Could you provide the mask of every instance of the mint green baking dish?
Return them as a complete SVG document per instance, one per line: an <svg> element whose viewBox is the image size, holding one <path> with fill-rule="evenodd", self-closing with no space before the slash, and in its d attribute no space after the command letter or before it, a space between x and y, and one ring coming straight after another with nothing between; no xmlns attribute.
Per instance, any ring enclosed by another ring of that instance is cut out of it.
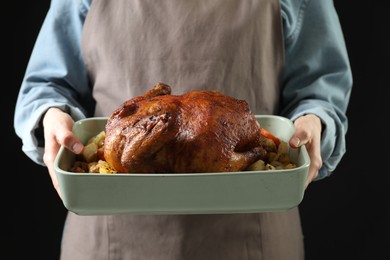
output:
<svg viewBox="0 0 390 260"><path fill-rule="evenodd" d="M74 161L76 156L62 146L55 161L55 168L61 190L64 206L69 210L79 215L151 214L208 214L231 213L246 213L287 210L298 205L303 199L306 179L310 161L306 148L290 149L290 159L299 167L292 169L260 171L229 172L223 173L190 173L150 174L107 174L75 173L67 171ZM279 116L263 115L256 116L261 125L284 141L288 141L294 130L294 125L289 119ZM96 117L81 120L75 123L73 131L84 143L91 137L105 129L107 117Z"/></svg>

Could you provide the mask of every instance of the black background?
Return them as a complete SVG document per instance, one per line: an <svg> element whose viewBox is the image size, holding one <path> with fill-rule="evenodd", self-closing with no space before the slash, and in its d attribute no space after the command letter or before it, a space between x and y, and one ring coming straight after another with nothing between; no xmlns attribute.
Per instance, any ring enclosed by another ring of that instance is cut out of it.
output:
<svg viewBox="0 0 390 260"><path fill-rule="evenodd" d="M362 259L379 260L390 259L389 248L389 187L390 159L387 145L389 113L389 88L388 77L390 72L388 63L390 59L388 37L390 24L384 7L376 1L340 1L335 1L343 28L349 53L354 76L354 86L348 111L349 121L349 128L347 136L347 152L339 166L331 177L312 184L308 187L300 207L305 238L307 260L337 259ZM11 74L11 82L4 80L3 86L2 119L6 121L2 126L3 143L2 150L6 157L2 164L2 206L3 226L1 252L9 257L1 259L58 259L62 227L66 211L62 203L55 192L46 169L33 163L21 152L21 142L15 134L13 126L13 116L15 103L20 84L37 34L50 3L49 0L22 1L19 6L15 6L15 12L3 11L6 18L5 25L12 29L8 36L3 33L3 43L10 44L4 51L7 59L12 59L13 69L7 68L3 79L8 79Z"/></svg>

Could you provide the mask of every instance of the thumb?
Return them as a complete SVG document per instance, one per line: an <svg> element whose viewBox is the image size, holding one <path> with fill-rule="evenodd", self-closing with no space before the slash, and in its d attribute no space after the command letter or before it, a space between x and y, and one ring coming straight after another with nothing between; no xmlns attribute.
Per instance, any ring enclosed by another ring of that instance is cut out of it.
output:
<svg viewBox="0 0 390 260"><path fill-rule="evenodd" d="M290 139L289 142L290 146L294 148L297 148L301 146L302 144L301 140L297 135L293 135Z"/></svg>
<svg viewBox="0 0 390 260"><path fill-rule="evenodd" d="M68 150L69 148L73 153L78 154L82 153L83 149L84 149L84 145L77 139L75 139L73 143L72 143L68 146Z"/></svg>

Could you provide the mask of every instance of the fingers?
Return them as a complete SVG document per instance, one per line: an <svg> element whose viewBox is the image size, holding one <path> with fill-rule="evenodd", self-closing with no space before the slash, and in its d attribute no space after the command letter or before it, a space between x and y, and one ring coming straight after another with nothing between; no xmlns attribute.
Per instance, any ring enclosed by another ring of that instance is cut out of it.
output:
<svg viewBox="0 0 390 260"><path fill-rule="evenodd" d="M59 150L62 144L63 145L74 153L78 154L83 151L84 147L78 138L73 134L72 129L74 122L71 116L59 109L55 108L50 108L46 113L43 119L44 136L45 140L45 146L43 159L48 169L53 185L60 197L61 197L61 194L57 178L54 167L54 163Z"/></svg>
<svg viewBox="0 0 390 260"><path fill-rule="evenodd" d="M59 195L60 195L59 187L57 177L54 168L54 164L55 158L58 152L60 146L61 145L56 142L55 137L51 135L45 134L46 138L45 139L45 148L43 158L43 160L48 169L52 182L53 185Z"/></svg>
<svg viewBox="0 0 390 260"><path fill-rule="evenodd" d="M299 118L294 122L295 128L295 132L289 141L290 147L297 148L303 145L305 145L309 155L310 159L310 164L308 172L308 176L306 182L306 188L318 175L318 170L322 167L321 146L321 135L322 127L320 119L314 115L309 114Z"/></svg>
<svg viewBox="0 0 390 260"><path fill-rule="evenodd" d="M308 153L310 157L310 163L307 180L306 183L306 188L318 175L319 170L322 166L322 159L320 153L320 144L313 140L312 141L306 144L306 146Z"/></svg>

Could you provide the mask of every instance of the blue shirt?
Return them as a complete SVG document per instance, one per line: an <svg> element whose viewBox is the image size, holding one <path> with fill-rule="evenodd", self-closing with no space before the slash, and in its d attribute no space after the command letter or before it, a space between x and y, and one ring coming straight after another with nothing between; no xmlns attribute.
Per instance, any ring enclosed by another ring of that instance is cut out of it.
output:
<svg viewBox="0 0 390 260"><path fill-rule="evenodd" d="M348 126L346 114L352 87L352 75L342 29L332 0L281 0L285 47L285 65L283 69L281 104L280 114L293 120L302 115L310 113L315 114L321 118L324 127L321 143L321 153L323 165L316 180L329 176L336 168L346 151L346 142L345 137ZM68 112L76 120L93 116L94 104L91 86L81 53L81 41L83 25L92 0L74 0L70 1L52 0L51 4L33 49L21 86L16 105L14 123L16 133L23 141L22 149L34 162L43 165L43 140L40 122L43 115L49 107L58 107Z"/></svg>

